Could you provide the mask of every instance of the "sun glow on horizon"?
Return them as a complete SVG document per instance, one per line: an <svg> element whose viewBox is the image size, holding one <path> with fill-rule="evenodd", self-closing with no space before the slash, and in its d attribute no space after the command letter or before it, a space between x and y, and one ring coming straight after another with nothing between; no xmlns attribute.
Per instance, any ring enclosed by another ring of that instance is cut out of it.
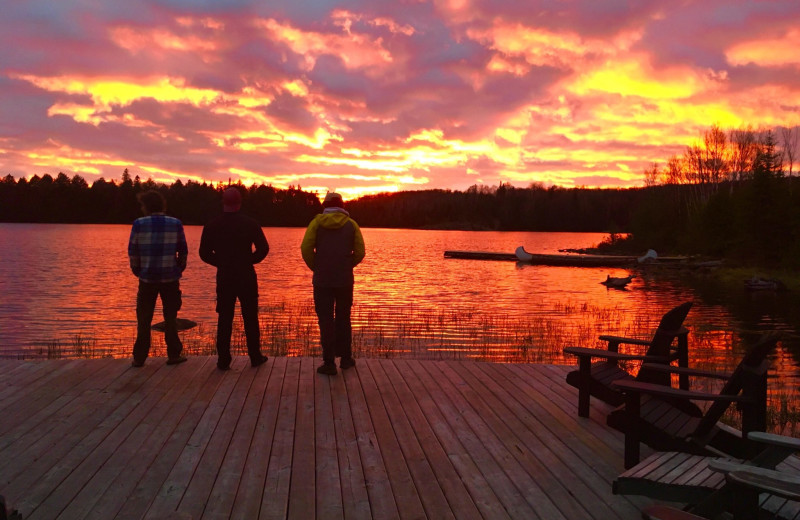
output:
<svg viewBox="0 0 800 520"><path fill-rule="evenodd" d="M528 11L512 4L445 0L428 3L378 3L367 9L336 3L300 10L263 5L192 6L158 0L135 16L111 3L100 10L67 0L43 18L35 3L9 3L0 22L0 39L7 50L0 73L0 113L4 114L0 162L7 170L29 176L59 169L88 178L118 178L124 168L168 182L178 179L317 186L335 185L349 195L432 188L465 189L474 184L526 186L535 182L565 186L630 187L644 185L644 169L677 153L710 126L794 127L799 124L797 71L800 66L800 5L779 1L773 11L709 0L702 10L678 4L670 9L582 3L546 5Z"/></svg>

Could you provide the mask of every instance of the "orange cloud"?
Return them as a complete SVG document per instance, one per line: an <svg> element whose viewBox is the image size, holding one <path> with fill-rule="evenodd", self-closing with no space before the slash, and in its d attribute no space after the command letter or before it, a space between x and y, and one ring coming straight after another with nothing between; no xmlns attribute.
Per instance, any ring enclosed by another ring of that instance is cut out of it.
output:
<svg viewBox="0 0 800 520"><path fill-rule="evenodd" d="M144 28L118 27L110 31L111 40L116 44L125 49L134 53L143 51L152 52L157 49L169 51L176 51L188 53L198 52L208 57L213 52L219 50L219 43L206 37L194 35L178 35L165 29L159 28L152 29Z"/></svg>
<svg viewBox="0 0 800 520"><path fill-rule="evenodd" d="M655 70L650 67L646 56L629 57L624 60L606 62L595 69L579 75L565 87L570 91L578 95L585 95L594 91L659 100L667 99L671 100L684 99L710 88L713 80L687 67L672 66Z"/></svg>
<svg viewBox="0 0 800 520"><path fill-rule="evenodd" d="M146 78L94 78L75 76L55 76L51 77L28 75L14 75L13 77L30 83L47 91L78 95L87 94L93 99L95 110L107 110L113 105L128 105L134 101L147 98L166 103L177 102L188 102L198 106L212 102L219 97L220 93L214 90L189 87L185 85L185 80L181 78L158 77Z"/></svg>
<svg viewBox="0 0 800 520"><path fill-rule="evenodd" d="M755 64L761 66L775 67L784 66L800 66L800 29L796 28L788 30L784 36L754 39L735 45L726 51L726 59L733 65L740 65Z"/></svg>
<svg viewBox="0 0 800 520"><path fill-rule="evenodd" d="M297 28L288 23L278 21L274 19L260 19L253 22L256 26L267 33L267 38L284 43L295 53L304 57L307 69L310 70L320 55L334 55L340 57L347 68L373 70L373 74L379 74L377 69L381 70L391 65L393 61L393 56L385 47L381 38L373 38L367 35L346 31L342 33L327 33L308 31Z"/></svg>

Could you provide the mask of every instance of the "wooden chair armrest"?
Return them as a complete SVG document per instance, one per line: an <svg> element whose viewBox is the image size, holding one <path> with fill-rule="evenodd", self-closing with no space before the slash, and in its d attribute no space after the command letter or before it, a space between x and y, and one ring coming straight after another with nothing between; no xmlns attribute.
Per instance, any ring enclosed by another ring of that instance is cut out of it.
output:
<svg viewBox="0 0 800 520"><path fill-rule="evenodd" d="M800 476L790 474L785 472L750 466L746 466L726 474L726 480L731 483L751 488L755 490L795 501L800 500Z"/></svg>
<svg viewBox="0 0 800 520"><path fill-rule="evenodd" d="M606 335L600 335L599 339L610 343L621 344L630 344L634 345L647 346L650 344L650 340L646 340L630 338L614 336Z"/></svg>
<svg viewBox="0 0 800 520"><path fill-rule="evenodd" d="M708 461L708 468L712 471L720 473L728 473L750 467L754 467L741 460L726 458L713 458Z"/></svg>
<svg viewBox="0 0 800 520"><path fill-rule="evenodd" d="M643 346L649 346L653 340L648 340L615 336L609 335L601 335L597 337L602 341L606 341L610 344L620 345L618 344L627 344ZM682 326L680 329L676 330L666 331L664 330L658 331L658 334L669 335L675 337L679 336L683 334L688 334L689 330Z"/></svg>
<svg viewBox="0 0 800 520"><path fill-rule="evenodd" d="M790 449L794 451L800 451L800 439L792 437L770 433L757 431L747 433L747 438L754 441L767 444L778 447Z"/></svg>
<svg viewBox="0 0 800 520"><path fill-rule="evenodd" d="M567 347L563 349L563 353L574 355L578 357L592 357L603 358L609 360L645 360L657 364L658 362L665 363L669 362L669 358L660 356L650 356L620 353L601 349L582 347Z"/></svg>
<svg viewBox="0 0 800 520"><path fill-rule="evenodd" d="M723 395L715 393L709 393L683 390L657 384L635 381L619 380L612 382L612 386L626 393L632 392L639 393L643 393L660 397L671 398L686 400L694 400L724 402L750 402L753 400L746 396L740 395Z"/></svg>
<svg viewBox="0 0 800 520"><path fill-rule="evenodd" d="M692 376L722 379L726 380L730 378L732 374L721 372L715 372L685 367L680 367L659 363L657 364L643 364L642 368L646 368L655 371L667 372Z"/></svg>

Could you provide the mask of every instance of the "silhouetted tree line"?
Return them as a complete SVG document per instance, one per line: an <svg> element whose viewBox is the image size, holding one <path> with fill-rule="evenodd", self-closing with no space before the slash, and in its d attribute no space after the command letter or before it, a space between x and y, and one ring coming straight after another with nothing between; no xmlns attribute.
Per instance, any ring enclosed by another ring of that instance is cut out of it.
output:
<svg viewBox="0 0 800 520"><path fill-rule="evenodd" d="M567 189L556 187L545 188L537 184L524 189L503 184L498 187L474 186L465 191L435 190L413 191L366 196L346 203L348 209L361 226L373 227L487 230L580 231L623 231L629 227L631 212L643 195L642 189ZM79 174L71 178L60 172L55 179L48 174L15 180L10 174L0 181L0 222L94 223L129 223L141 215L136 194L149 189L157 189L165 195L169 214L181 219L185 224L202 224L221 210L221 193L228 185L177 181L169 186L133 177L125 170L120 181L97 180L90 186ZM263 226L305 226L322 209L317 194L296 188L280 189L263 185L239 186L243 194L243 211L257 219Z"/></svg>
<svg viewBox="0 0 800 520"><path fill-rule="evenodd" d="M129 223L142 215L136 197L138 193L151 189L159 190L166 197L168 213L180 219L186 224L202 225L221 211L221 193L228 185L177 181L169 186L149 180L142 182L138 176L132 178L126 168L119 182L100 179L89 185L80 175L71 178L60 172L55 179L48 174L15 180L10 174L0 181L0 222L72 223ZM266 226L305 226L322 208L316 195L297 188L279 189L264 185L245 186L238 184L243 194L242 209Z"/></svg>
<svg viewBox="0 0 800 520"><path fill-rule="evenodd" d="M346 207L362 226L371 227L501 230L584 231L624 230L628 227L632 208L642 196L640 189L613 190L548 188L536 185L524 189L503 184L498 187L472 187L465 191L429 190L372 195L348 202ZM169 186L131 176L126 168L120 181L100 179L89 185L80 175L69 177L61 172L54 178L49 174L16 180L10 174L0 181L0 222L92 223L129 223L141 215L136 194L149 189L157 189L165 195L169 214L181 219L185 224L202 224L221 210L221 193L228 185L177 181ZM255 217L263 226L305 226L322 209L317 194L297 188L279 189L265 185L239 186L243 193L243 211Z"/></svg>
<svg viewBox="0 0 800 520"><path fill-rule="evenodd" d="M348 210L361 225L373 227L437 229L498 230L559 231L621 231L629 226L632 209L642 197L642 189L570 189L533 185L527 188L518 188L502 183L499 187L473 186L465 191L435 190L413 191L365 196L346 204Z"/></svg>
<svg viewBox="0 0 800 520"><path fill-rule="evenodd" d="M798 128L756 131L749 127L724 131L713 125L703 136L701 141L687 148L683 155L670 157L663 168L655 164L644 173L649 187L643 201L632 215L630 245L639 248L649 247L659 250L703 254L735 260L743 264L800 269L800 179L792 175L798 149Z"/></svg>
<svg viewBox="0 0 800 520"><path fill-rule="evenodd" d="M644 172L646 187L625 189L547 188L537 183L522 189L505 184L496 187L474 186L465 191L427 190L369 195L346 203L351 214L363 227L438 229L560 231L631 233L621 246L640 252L653 247L660 253L704 254L753 264L800 268L800 181L792 175L797 156L798 128L780 130L781 143L774 131L756 131L748 127L725 132L713 125L697 144L689 146L682 156L672 156L664 165L654 164ZM59 173L55 179L48 174L15 180L10 174L0 181L0 222L130 223L140 215L136 194L147 189L158 189L166 196L169 213L189 224L202 224L221 210L221 192L228 186L178 181L168 186L131 177L126 169L120 182L99 179L90 186L82 177ZM243 211L257 218L263 226L305 226L322 209L317 194L292 187L286 190L263 185L239 186L243 193Z"/></svg>

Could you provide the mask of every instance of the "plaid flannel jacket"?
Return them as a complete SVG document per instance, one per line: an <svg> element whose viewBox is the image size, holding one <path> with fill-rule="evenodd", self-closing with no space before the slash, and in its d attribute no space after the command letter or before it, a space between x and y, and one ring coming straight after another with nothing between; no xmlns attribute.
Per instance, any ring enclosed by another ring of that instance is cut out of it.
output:
<svg viewBox="0 0 800 520"><path fill-rule="evenodd" d="M175 218L167 216L162 213L157 213L134 220L128 247L131 270L140 280L150 283L159 283L175 281L181 278L181 272L185 269L188 250L183 227L181 221Z"/></svg>

